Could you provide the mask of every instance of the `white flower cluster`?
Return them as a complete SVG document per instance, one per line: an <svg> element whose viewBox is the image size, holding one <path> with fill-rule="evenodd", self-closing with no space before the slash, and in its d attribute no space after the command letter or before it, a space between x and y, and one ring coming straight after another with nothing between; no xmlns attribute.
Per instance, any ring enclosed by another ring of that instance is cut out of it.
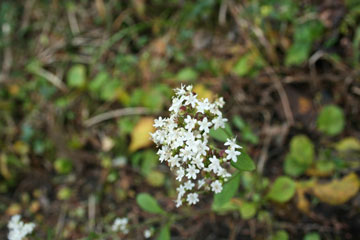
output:
<svg viewBox="0 0 360 240"><path fill-rule="evenodd" d="M25 223L21 221L21 216L19 215L13 215L11 219L8 224L9 231L8 238L10 240L21 240L29 234L31 234L33 231L35 227L35 224L33 223Z"/></svg>
<svg viewBox="0 0 360 240"><path fill-rule="evenodd" d="M222 117L220 109L225 104L223 98L219 98L212 104L207 98L199 100L196 94L192 92L192 85L175 89L175 95L172 100L172 104L169 110L171 113L169 118L164 118L160 117L156 119L154 125L156 131L151 134L153 140L159 148L158 153L160 162L166 162L169 166L176 174L176 180L182 183L177 189L178 195L176 202L177 207L181 206L185 200L189 205L196 204L199 200L198 192L202 190L211 190L215 193L220 193L224 182L226 182L231 175L226 169L230 160L237 162L237 156L241 154L238 150L241 147L235 143L235 139L228 139L225 144L229 148L220 150L208 144L210 129L224 128L227 119Z"/></svg>
<svg viewBox="0 0 360 240"><path fill-rule="evenodd" d="M116 218L112 226L112 231L116 232L120 231L124 234L128 234L129 233L128 224L128 218L124 217L126 218Z"/></svg>

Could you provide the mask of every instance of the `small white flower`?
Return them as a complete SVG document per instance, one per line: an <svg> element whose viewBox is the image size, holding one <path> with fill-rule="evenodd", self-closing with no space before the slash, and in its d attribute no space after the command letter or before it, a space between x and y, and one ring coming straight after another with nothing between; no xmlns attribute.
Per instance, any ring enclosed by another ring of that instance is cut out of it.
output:
<svg viewBox="0 0 360 240"><path fill-rule="evenodd" d="M193 163L200 169L204 168L204 165L203 160L200 155L200 153L198 156L193 159Z"/></svg>
<svg viewBox="0 0 360 240"><path fill-rule="evenodd" d="M191 190L195 185L196 184L192 183L189 179L184 185L184 188L187 190Z"/></svg>
<svg viewBox="0 0 360 240"><path fill-rule="evenodd" d="M176 179L177 181L181 181L185 174L185 172L183 168L179 168L176 173L177 175Z"/></svg>
<svg viewBox="0 0 360 240"><path fill-rule="evenodd" d="M176 189L178 193L178 197L180 197L180 200L185 193L186 191L186 183L185 185L181 185ZM192 188L188 189L191 190L191 189Z"/></svg>
<svg viewBox="0 0 360 240"><path fill-rule="evenodd" d="M199 140L195 142L193 146L197 148L197 151L199 155L203 155L204 156L206 155L208 150L209 150L209 147L207 145L207 140L201 141Z"/></svg>
<svg viewBox="0 0 360 240"><path fill-rule="evenodd" d="M182 157L184 162L192 158L193 153L190 147L186 146L185 148L180 149L180 157Z"/></svg>
<svg viewBox="0 0 360 240"><path fill-rule="evenodd" d="M208 100L206 97L201 103L199 100L197 108L197 112L203 113L204 115L205 111L206 111L210 109L210 105Z"/></svg>
<svg viewBox="0 0 360 240"><path fill-rule="evenodd" d="M151 237L152 235L152 231L150 229L146 229L144 232L144 237L147 239Z"/></svg>
<svg viewBox="0 0 360 240"><path fill-rule="evenodd" d="M196 193L191 193L187 195L187 201L190 205L197 204L195 203L199 202L198 194Z"/></svg>
<svg viewBox="0 0 360 240"><path fill-rule="evenodd" d="M176 95L181 97L182 96L186 94L186 90L184 88L186 87L183 85L180 86L182 87L175 89L175 91Z"/></svg>
<svg viewBox="0 0 360 240"><path fill-rule="evenodd" d="M210 121L209 123L207 117L206 117L200 122L199 123L199 127L200 125L199 129L200 131L204 131L205 133L209 133L209 128L210 128L212 124Z"/></svg>
<svg viewBox="0 0 360 240"><path fill-rule="evenodd" d="M171 108L170 106L169 111L172 111L177 114L179 111L180 107L181 107L183 102L183 98L173 98Z"/></svg>
<svg viewBox="0 0 360 240"><path fill-rule="evenodd" d="M175 201L176 205L177 208L181 206L182 204L182 200L183 199L179 198Z"/></svg>
<svg viewBox="0 0 360 240"><path fill-rule="evenodd" d="M21 216L19 215L14 215L10 220L7 226L8 226L9 231L8 238L10 240L21 240L29 234L31 234L33 231L35 227L35 224L33 223L25 223L21 221Z"/></svg>
<svg viewBox="0 0 360 240"><path fill-rule="evenodd" d="M183 99L185 99L185 105L191 105L192 108L194 108L198 102L197 97L196 99L197 95L196 94L192 94L191 92L191 94L187 96Z"/></svg>
<svg viewBox="0 0 360 240"><path fill-rule="evenodd" d="M228 160L232 160L233 162L237 162L237 156L241 154L241 152L234 150L236 149L231 148L226 150L225 151L226 155L227 153L226 159Z"/></svg>
<svg viewBox="0 0 360 240"><path fill-rule="evenodd" d="M154 125L152 125L156 128L159 128L164 126L165 124L165 119L162 119L161 115L159 118L154 120Z"/></svg>
<svg viewBox="0 0 360 240"><path fill-rule="evenodd" d="M211 187L212 191L216 193L220 193L222 190L223 189L222 186L221 182L219 180L215 180L215 181L211 183Z"/></svg>
<svg viewBox="0 0 360 240"><path fill-rule="evenodd" d="M236 144L236 138L232 138L234 139L227 139L227 141L223 144L226 146L228 146L233 149L242 148L242 147Z"/></svg>
<svg viewBox="0 0 360 240"><path fill-rule="evenodd" d="M196 122L197 122L195 118L194 120L191 116L188 115L186 119L185 117L185 124L186 122L185 129L188 129L186 130L190 131L195 128Z"/></svg>
<svg viewBox="0 0 360 240"><path fill-rule="evenodd" d="M215 102L216 106L220 107L221 108L224 106L225 102L223 98L224 97L222 97L218 98Z"/></svg>
<svg viewBox="0 0 360 240"><path fill-rule="evenodd" d="M231 177L231 174L226 171L227 170L223 168L219 170L221 171L218 172L218 176L221 176L224 180L225 181L229 180L227 179Z"/></svg>
<svg viewBox="0 0 360 240"><path fill-rule="evenodd" d="M215 130L219 128L225 128L225 122L227 122L227 119L226 118L218 117L212 120L213 125L214 123L214 128Z"/></svg>
<svg viewBox="0 0 360 240"><path fill-rule="evenodd" d="M209 172L212 171L216 174L218 174L218 172L219 172L221 168L220 164L219 159L216 158L216 156L214 156L210 158L209 157L210 163L207 169Z"/></svg>
<svg viewBox="0 0 360 240"><path fill-rule="evenodd" d="M190 165L186 170L187 173L186 176L188 179L195 179L197 178L197 174L200 172L199 169L196 168L195 165Z"/></svg>
<svg viewBox="0 0 360 240"><path fill-rule="evenodd" d="M171 156L169 160L168 160L170 167L170 168L177 167L181 166L180 165L180 158L176 155L172 157Z"/></svg>

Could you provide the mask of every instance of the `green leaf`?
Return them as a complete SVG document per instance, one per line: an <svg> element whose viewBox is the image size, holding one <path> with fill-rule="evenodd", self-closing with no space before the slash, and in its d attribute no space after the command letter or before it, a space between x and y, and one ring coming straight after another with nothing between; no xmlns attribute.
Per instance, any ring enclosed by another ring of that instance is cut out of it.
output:
<svg viewBox="0 0 360 240"><path fill-rule="evenodd" d="M234 118L233 116L232 123L241 131L242 135L242 139L249 142L253 144L257 144L259 140L257 135L254 134L251 128L241 117L237 116L235 116Z"/></svg>
<svg viewBox="0 0 360 240"><path fill-rule="evenodd" d="M321 240L320 236L317 232L313 232L311 233L307 233L304 238L304 240Z"/></svg>
<svg viewBox="0 0 360 240"><path fill-rule="evenodd" d="M242 218L245 219L249 219L255 216L256 212L256 204L252 202L243 202L240 207L240 213Z"/></svg>
<svg viewBox="0 0 360 240"><path fill-rule="evenodd" d="M326 106L321 110L317 120L317 126L319 130L320 131L328 135L333 136L338 134L342 132L344 128L345 124L345 119L344 114L342 109L335 105L329 105L327 106Z"/></svg>
<svg viewBox="0 0 360 240"><path fill-rule="evenodd" d="M240 173L235 174L230 180L223 185L223 190L219 193L214 195L214 200L212 205L212 209L216 211L217 210L223 206L225 204L230 201L230 200L236 193L238 189L240 183L241 177Z"/></svg>
<svg viewBox="0 0 360 240"><path fill-rule="evenodd" d="M242 137L244 140L249 142L253 144L257 144L259 140L257 135L255 135L249 125L248 125L243 129L242 133Z"/></svg>
<svg viewBox="0 0 360 240"><path fill-rule="evenodd" d="M142 104L143 106L155 111L160 111L163 107L165 100L164 96L163 95L159 90L155 89L150 89L152 90L147 91L143 97L142 102Z"/></svg>
<svg viewBox="0 0 360 240"><path fill-rule="evenodd" d="M237 162L235 162L231 161L231 165L239 170L244 171L252 171L256 169L256 167L253 161L249 155L244 152L240 152L242 153L238 156Z"/></svg>
<svg viewBox="0 0 360 240"><path fill-rule="evenodd" d="M165 212L160 206L157 201L156 199L155 199L150 195L146 193L141 193L137 195L136 200L139 206L145 211L156 214L164 214Z"/></svg>
<svg viewBox="0 0 360 240"><path fill-rule="evenodd" d="M285 158L284 165L284 170L286 174L295 177L297 177L304 173L308 167L298 163L298 162L295 157L294 158L292 154L287 154Z"/></svg>
<svg viewBox="0 0 360 240"><path fill-rule="evenodd" d="M304 42L306 43L297 43L293 44L287 52L286 56L285 63L287 66L294 65L299 65L301 64L308 59L311 49L311 44L308 42Z"/></svg>
<svg viewBox="0 0 360 240"><path fill-rule="evenodd" d="M291 139L290 146L290 153L295 160L301 165L305 167L307 167L311 165L313 161L314 157L314 146L310 139L307 136L303 135L297 135Z"/></svg>
<svg viewBox="0 0 360 240"><path fill-rule="evenodd" d="M295 27L294 40L293 44L287 52L285 62L286 65L297 65L301 64L308 59L312 48L313 42L323 35L322 34L324 28L320 21L316 20L313 20L300 24Z"/></svg>
<svg viewBox="0 0 360 240"><path fill-rule="evenodd" d="M151 171L158 163L158 157L156 153L152 150L151 151L150 149L145 151L142 157L141 168L141 173L145 176L147 176Z"/></svg>
<svg viewBox="0 0 360 240"><path fill-rule="evenodd" d="M121 84L119 80L115 79L111 79L111 80L106 81L102 87L100 93L100 98L103 100L108 101L112 100L116 97L116 93L117 91L121 86Z"/></svg>
<svg viewBox="0 0 360 240"><path fill-rule="evenodd" d="M246 55L242 57L237 61L232 70L236 75L240 76L244 76L249 73L252 67L252 64L249 64L251 55L250 54L246 54Z"/></svg>
<svg viewBox="0 0 360 240"><path fill-rule="evenodd" d="M176 78L179 81L186 81L184 82L196 80L198 77L198 73L193 69L189 67L188 67L181 70L177 73Z"/></svg>
<svg viewBox="0 0 360 240"><path fill-rule="evenodd" d="M267 195L267 197L274 201L282 203L289 201L294 195L296 189L296 185L294 181L288 177L282 176L277 178L271 187L269 192Z"/></svg>
<svg viewBox="0 0 360 240"><path fill-rule="evenodd" d="M102 91L101 90L106 83L109 79L109 76L107 72L103 71L100 71L96 76L89 84L89 90L94 94L98 94Z"/></svg>
<svg viewBox="0 0 360 240"><path fill-rule="evenodd" d="M72 170L72 161L66 158L59 158L55 161L54 166L54 167L57 172L61 174L67 174L71 172Z"/></svg>
<svg viewBox="0 0 360 240"><path fill-rule="evenodd" d="M70 87L79 88L83 87L85 85L86 81L86 70L85 66L81 64L76 64L78 65L75 65L68 71L67 76L67 82Z"/></svg>
<svg viewBox="0 0 360 240"><path fill-rule="evenodd" d="M218 141L222 142L226 142L229 137L228 133L223 128L219 128L215 130L212 128L209 133L211 137L217 140Z"/></svg>
<svg viewBox="0 0 360 240"><path fill-rule="evenodd" d="M170 240L171 238L170 232L170 228L169 224L167 224L163 226L160 230L159 234L157 238L157 240Z"/></svg>
<svg viewBox="0 0 360 240"><path fill-rule="evenodd" d="M246 127L246 124L244 120L239 116L234 116L232 120L233 124L241 131L242 130Z"/></svg>
<svg viewBox="0 0 360 240"><path fill-rule="evenodd" d="M271 237L271 240L288 240L289 238L288 234L287 232L283 230L280 230L276 232L276 234Z"/></svg>

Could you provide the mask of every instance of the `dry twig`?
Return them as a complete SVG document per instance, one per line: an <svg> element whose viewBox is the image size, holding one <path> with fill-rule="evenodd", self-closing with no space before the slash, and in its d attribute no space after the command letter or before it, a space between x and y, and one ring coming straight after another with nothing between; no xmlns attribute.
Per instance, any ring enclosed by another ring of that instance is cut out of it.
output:
<svg viewBox="0 0 360 240"><path fill-rule="evenodd" d="M85 121L84 124L86 127L90 127L99 123L110 119L117 118L123 116L134 115L149 114L151 111L149 109L141 107L137 107L139 108L129 108L119 109L103 113L88 119L88 120Z"/></svg>

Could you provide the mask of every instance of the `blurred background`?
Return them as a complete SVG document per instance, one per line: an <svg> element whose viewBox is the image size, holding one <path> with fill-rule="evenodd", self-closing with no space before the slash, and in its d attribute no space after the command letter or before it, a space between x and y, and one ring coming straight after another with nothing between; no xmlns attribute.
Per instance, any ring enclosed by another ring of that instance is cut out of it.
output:
<svg viewBox="0 0 360 240"><path fill-rule="evenodd" d="M275 240L298 239L312 240L325 239L358 239L360 222L359 176L360 172L360 0L222 0L130 0L126 1L104 0L0 0L0 239L6 239L7 231L6 225L11 215L22 214L26 221L34 221L37 225L33 239L106 239L100 235L108 230L115 217L128 217L133 228L127 236L118 235L110 238L143 239L144 227L153 229L153 238L164 239L161 231L167 231L173 239L264 239ZM148 132L152 131L153 118L167 116L173 89L181 84L192 84L200 97L223 96L226 102L224 113L234 134L256 163L257 170L242 173L237 193L226 207L214 207L212 194L205 195L197 206L175 209L176 183L167 166L158 162L155 147L149 139ZM142 192L150 193L162 208L177 216L164 227L168 220L143 210L137 205L136 196ZM140 225L149 219L154 219L147 226ZM279 178L288 180L284 185Z"/></svg>

